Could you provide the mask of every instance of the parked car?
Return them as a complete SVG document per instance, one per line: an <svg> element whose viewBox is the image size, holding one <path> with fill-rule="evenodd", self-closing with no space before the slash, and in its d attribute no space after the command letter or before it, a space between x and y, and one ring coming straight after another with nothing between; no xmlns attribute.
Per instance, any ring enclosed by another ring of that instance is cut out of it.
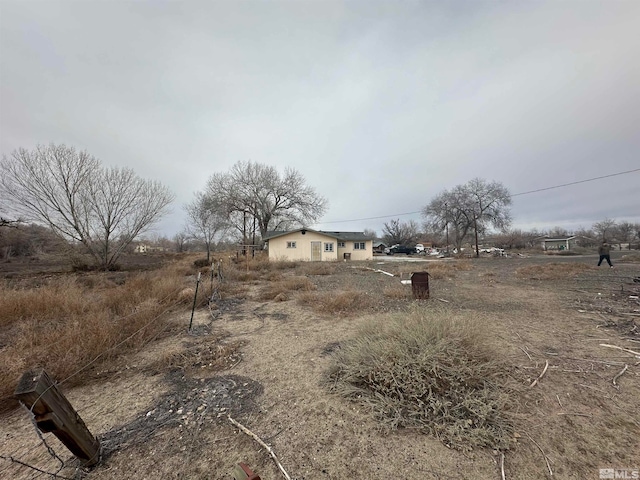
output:
<svg viewBox="0 0 640 480"><path fill-rule="evenodd" d="M415 248L416 252L416 253L421 254L426 254L426 252L425 248L423 244L416 244Z"/></svg>
<svg viewBox="0 0 640 480"><path fill-rule="evenodd" d="M396 245L390 248L389 247L389 251L386 255L403 254L409 255L417 253L416 252L416 248L414 247L398 245Z"/></svg>

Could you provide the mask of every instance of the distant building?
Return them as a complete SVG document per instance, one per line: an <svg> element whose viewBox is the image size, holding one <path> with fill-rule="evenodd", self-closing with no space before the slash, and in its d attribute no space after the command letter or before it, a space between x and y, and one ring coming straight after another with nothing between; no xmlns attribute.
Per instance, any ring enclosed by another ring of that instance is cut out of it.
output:
<svg viewBox="0 0 640 480"><path fill-rule="evenodd" d="M553 250L572 250L584 244L593 242L593 240L586 237L578 236L567 236L569 237L555 238L544 238L542 241L542 247L544 251Z"/></svg>

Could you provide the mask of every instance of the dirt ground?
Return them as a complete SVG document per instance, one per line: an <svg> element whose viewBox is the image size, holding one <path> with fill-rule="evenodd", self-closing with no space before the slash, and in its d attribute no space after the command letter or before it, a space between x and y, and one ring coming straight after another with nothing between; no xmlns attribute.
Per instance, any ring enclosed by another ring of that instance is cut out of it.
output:
<svg viewBox="0 0 640 480"><path fill-rule="evenodd" d="M244 283L242 298L222 298L209 308L196 310L193 332L187 332L191 311L182 312L171 320L185 326L183 334L163 340L123 361L116 371L105 372L89 385L64 392L90 429L101 441L104 455L99 465L90 471L79 470L71 454L49 433L44 438L58 458L51 455L38 437L26 411L17 410L3 416L0 426L0 479L48 478L44 472L56 472L61 478L114 479L229 479L237 462L247 463L263 480L285 478L264 448L229 422L229 415L269 445L291 479L567 479L599 479L601 468L640 470L640 353L640 315L640 284L632 281L640 275L640 264L617 262L615 269L588 267L571 276L564 273L563 265L581 260L543 257L467 259L464 269L445 269L431 280L431 299L413 301L409 287L401 287L399 273L429 270L452 259L410 264L382 259L364 264L333 263L329 274L316 275L290 270L282 275L306 275L316 286L316 293L359 292L373 299L360 312L336 315L316 313L312 305L298 303L295 294L284 301L258 301L266 278ZM324 381L334 350L373 318L389 313L434 308L470 313L490 326L498 352L532 384L549 362L545 374L521 401L514 448L504 453L483 449L464 452L448 448L437 439L412 430L385 431L360 405L330 393ZM373 270L377 268L397 275L392 277ZM581 261L593 265L592 258Z"/></svg>

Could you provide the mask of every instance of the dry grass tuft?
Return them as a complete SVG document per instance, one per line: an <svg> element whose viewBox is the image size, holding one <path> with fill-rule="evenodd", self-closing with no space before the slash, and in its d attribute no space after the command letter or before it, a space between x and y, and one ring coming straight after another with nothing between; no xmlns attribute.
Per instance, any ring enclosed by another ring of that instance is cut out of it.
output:
<svg viewBox="0 0 640 480"><path fill-rule="evenodd" d="M273 300L282 301L286 300L290 297L290 293L294 291L300 291L307 292L315 289L315 286L307 277L299 276L287 277L280 281L270 283L262 289L259 295L259 300Z"/></svg>
<svg viewBox="0 0 640 480"><path fill-rule="evenodd" d="M490 345L488 329L476 317L455 315L445 310L431 308L427 310L416 310L403 315L389 316L369 323L354 340L343 343L335 355L333 365L328 373L327 384L331 390L366 406L388 428L416 428L440 438L446 445L461 449L476 447L507 449L511 444L513 429L509 414L516 404L514 382L509 379L509 368L498 360L500 354Z"/></svg>
<svg viewBox="0 0 640 480"><path fill-rule="evenodd" d="M633 253L628 253L622 256L620 259L621 262L630 263L640 263L640 253L635 252Z"/></svg>
<svg viewBox="0 0 640 480"><path fill-rule="evenodd" d="M308 275L329 275L335 273L335 263L325 262L306 262L297 269L302 273Z"/></svg>
<svg viewBox="0 0 640 480"><path fill-rule="evenodd" d="M396 285L385 287L383 290L383 295L388 298L399 299L413 299L412 287L399 284L401 285Z"/></svg>
<svg viewBox="0 0 640 480"><path fill-rule="evenodd" d="M339 293L332 293L328 292L324 293L304 293L298 297L298 301L301 305L310 306L319 313L332 314L349 315L361 312L372 307L374 303L373 299L365 293L356 291L346 291Z"/></svg>
<svg viewBox="0 0 640 480"><path fill-rule="evenodd" d="M597 267L581 263L550 263L543 265L533 265L521 268L516 270L516 274L521 277L527 278L533 280L548 280L572 278L580 274L590 270L593 270Z"/></svg>

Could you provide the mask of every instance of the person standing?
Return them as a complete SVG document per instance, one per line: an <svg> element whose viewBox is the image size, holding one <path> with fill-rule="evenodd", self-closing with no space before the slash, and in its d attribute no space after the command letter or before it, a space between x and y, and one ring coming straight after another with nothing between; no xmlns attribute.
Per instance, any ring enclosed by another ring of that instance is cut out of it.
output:
<svg viewBox="0 0 640 480"><path fill-rule="evenodd" d="M598 250L599 256L600 256L598 264L599 267L604 259L605 260L606 260L610 267L610 268L614 268L613 267L610 257L610 250L611 248L609 244L604 240Z"/></svg>

